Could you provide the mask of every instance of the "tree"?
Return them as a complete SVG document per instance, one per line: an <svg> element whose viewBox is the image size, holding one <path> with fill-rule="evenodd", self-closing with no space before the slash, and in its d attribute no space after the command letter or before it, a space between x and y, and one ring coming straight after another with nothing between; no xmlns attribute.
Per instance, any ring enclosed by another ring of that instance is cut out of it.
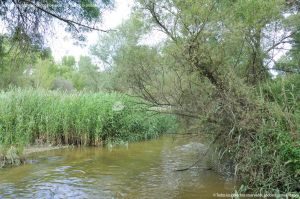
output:
<svg viewBox="0 0 300 199"><path fill-rule="evenodd" d="M62 65L63 65L67 66L71 68L75 68L76 61L74 56L64 56L62 59Z"/></svg>
<svg viewBox="0 0 300 199"><path fill-rule="evenodd" d="M109 0L103 0L99 1L91 0L78 0L74 1L62 0L43 0L39 1L25 0L0 0L0 20L4 23L7 33L0 36L0 57L1 65L0 69L2 73L1 88L5 88L9 85L21 86L25 76L21 73L36 62L39 58L44 59L51 59L51 51L44 46L44 37L52 31L54 26L60 23L64 23L67 31L71 32L73 36L82 41L84 40L83 32L94 30L105 32L108 30L102 30L98 25L101 21L101 12L105 9L111 8L113 6L113 2ZM65 60L67 65L75 60ZM63 70L67 68L61 67L60 72L67 74Z"/></svg>
<svg viewBox="0 0 300 199"><path fill-rule="evenodd" d="M94 1L96 0L78 0L74 1L64 0L41 0L37 1L27 0L0 0L0 18L6 25L10 35L13 40L18 41L20 46L24 47L25 44L31 43L38 44L40 47L43 43L43 37L57 21L64 22L67 26L66 30L75 33L73 36L78 35L78 39L83 39L83 35L79 34L82 31L96 30L106 32L97 26L96 23L100 21L101 11L112 6L112 1L108 0Z"/></svg>
<svg viewBox="0 0 300 199"><path fill-rule="evenodd" d="M91 58L87 56L81 56L79 62L78 61L78 66L79 72L83 79L84 79L85 85L84 87L88 90L97 91L99 91L100 87L99 75L100 75L99 69L97 65L93 64Z"/></svg>
<svg viewBox="0 0 300 199"><path fill-rule="evenodd" d="M139 41L146 32L141 32L137 26L132 30L139 34L124 34L120 36L121 40L113 40L113 46L117 46L109 58L112 71L122 86L127 87L126 92L143 98L152 106L159 109L152 109L197 119L194 124L201 127L199 131L208 135L212 138L212 142L217 145L225 165L242 180L246 182L249 189L256 191L261 190L272 191L273 186L282 192L295 191L299 180L292 177L299 168L299 164L292 168L283 164L296 154L299 154L299 149L292 150L282 147L282 142L289 146L297 143L289 140L297 122L293 121L291 125L280 125L291 121L283 115L288 114L282 106L282 115L273 112L279 107L261 96L261 85L272 81L269 71L271 62L274 58L270 53L282 44L293 38L294 33L284 28L285 18L282 14L286 11L285 2L281 0L268 0L264 1L254 0L217 1L207 0L191 0L187 1L173 0L140 0L137 8L143 15L138 21L152 24L147 26L164 32L169 38L162 44L153 47L142 45ZM278 133L287 137L285 141L278 139ZM269 36L273 32L280 31L285 33ZM100 49L100 59L107 57ZM282 178L282 168L288 177ZM132 42L131 35L138 37ZM257 182L268 182L268 186ZM270 170L273 174L264 175ZM289 155L283 155L287 149ZM275 154L274 150L281 151ZM132 23L131 18L127 23ZM121 25L120 29L125 30Z"/></svg>
<svg viewBox="0 0 300 199"><path fill-rule="evenodd" d="M0 35L0 89L5 89L9 87L10 86L24 86L26 80L24 75L26 75L25 72L29 65L34 62L34 58L33 60L32 57L37 57L40 55L34 51L34 47L30 45L31 51L31 53L28 53L26 57L22 56L22 51L12 43L10 39L5 35Z"/></svg>
<svg viewBox="0 0 300 199"><path fill-rule="evenodd" d="M54 79L51 86L51 90L55 90L66 91L70 92L74 90L74 87L71 81L65 79L60 77L58 77Z"/></svg>
<svg viewBox="0 0 300 199"><path fill-rule="evenodd" d="M295 175L299 170L299 148L296 147L300 139L293 140L293 133L297 128L297 114L292 113L284 107L280 107L280 114L274 112L278 106L261 97L256 90L260 90L260 84L271 81L268 62L273 59L269 52L293 37L295 32L286 31L281 27L284 23L285 2L280 0L276 1L239 0L235 1L211 1L206 0L188 1L167 0L163 1L149 0L140 0L141 6L152 20L155 25L169 37L170 48L166 47L170 59L165 63L177 63L176 67L181 71L186 71L183 76L180 75L178 79L186 79L189 85L195 85L195 91L192 86L187 90L192 102L197 101L200 106L183 106L191 113L196 112L199 116L202 131L212 135L214 143L218 145L224 161L227 161L230 170L240 179L244 181L250 191L260 191L272 192L274 187L281 192L296 191L300 176ZM284 30L284 34L274 37L272 31L278 32ZM285 114L289 115L294 119L287 125L281 124L289 121ZM290 166L282 166L287 161L298 162ZM200 98L193 98L192 92L199 93ZM165 99L161 98L161 104L168 103ZM202 100L201 96L206 93L208 97ZM294 95L292 95L293 103L297 106ZM283 179L282 170L285 172L284 176L291 176ZM177 107L182 106L174 101ZM269 181L268 185L261 182ZM293 146L289 150L287 146ZM279 154L273 154L276 150ZM284 154L288 151L288 155Z"/></svg>
<svg viewBox="0 0 300 199"><path fill-rule="evenodd" d="M285 25L291 34L291 36L287 42L289 48L291 49L285 49L286 47L284 46L279 47L284 49L283 50L287 51L283 57L276 62L274 68L277 72L285 74L291 74L295 73L299 74L300 72L300 28L299 24L300 24L299 2L297 1L291 1L290 9L288 11L291 13L295 13L290 15L286 18Z"/></svg>
<svg viewBox="0 0 300 199"><path fill-rule="evenodd" d="M114 31L107 34L101 36L98 41L97 44L91 47L91 52L103 65L105 70L112 70L113 68L115 56L117 56L121 48L124 48L124 46L136 46L139 42L142 36L149 30L149 26L141 20L142 16L142 12L135 12L131 14L130 19L124 22Z"/></svg>
<svg viewBox="0 0 300 199"><path fill-rule="evenodd" d="M51 72L55 66L53 62L49 60L39 60L34 66L33 68L29 68L28 70L31 70L31 73L27 74L29 80L30 78L31 83L34 88L39 88L50 89L51 85L52 82L55 76L55 74Z"/></svg>

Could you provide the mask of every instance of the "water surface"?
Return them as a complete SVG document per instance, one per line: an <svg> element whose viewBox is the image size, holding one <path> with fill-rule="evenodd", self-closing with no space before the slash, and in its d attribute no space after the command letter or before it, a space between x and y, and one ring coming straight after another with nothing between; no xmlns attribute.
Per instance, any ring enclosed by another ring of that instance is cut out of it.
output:
<svg viewBox="0 0 300 199"><path fill-rule="evenodd" d="M210 170L203 169L196 167L186 171L179 172L174 170L182 168L192 164L198 159L199 152L205 150L205 146L194 139L163 137L157 140L150 141L131 144L127 147L103 148L78 148L57 150L34 154L30 157L33 161L25 165L13 168L8 168L0 170L0 198L94 198L110 199L115 198L142 199L150 198L156 199L160 198L165 199L184 199L213 198L213 194L218 193L228 193L232 192L234 184L216 173ZM200 167L205 167L205 163L200 163Z"/></svg>

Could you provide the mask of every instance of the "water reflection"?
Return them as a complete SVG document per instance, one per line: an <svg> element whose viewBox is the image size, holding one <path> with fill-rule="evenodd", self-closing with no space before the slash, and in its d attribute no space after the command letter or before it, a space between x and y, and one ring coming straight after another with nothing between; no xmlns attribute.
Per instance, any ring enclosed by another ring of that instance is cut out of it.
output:
<svg viewBox="0 0 300 199"><path fill-rule="evenodd" d="M214 172L197 168L182 172L176 172L175 169L182 168L192 163L196 160L200 150L204 150L205 146L199 143L186 139L176 139L175 141L169 137L164 137L160 139L148 142L130 144L128 148L123 147L115 148L111 150L96 148L85 148L65 149L36 154L32 159L36 160L29 164L14 168L0 170L0 198L114 198L163 198L167 199L176 198L187 199L200 198L212 198L213 193L230 193L233 188L233 182L225 180Z"/></svg>

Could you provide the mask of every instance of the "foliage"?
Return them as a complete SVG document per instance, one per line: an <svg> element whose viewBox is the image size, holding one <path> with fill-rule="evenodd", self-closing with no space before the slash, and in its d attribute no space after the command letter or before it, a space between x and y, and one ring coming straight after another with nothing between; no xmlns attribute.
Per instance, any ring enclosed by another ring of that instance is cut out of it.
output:
<svg viewBox="0 0 300 199"><path fill-rule="evenodd" d="M30 57L30 53L28 53L29 57L24 57L22 56L22 52L12 44L11 40L5 35L0 35L0 89L4 89L10 86L16 86L20 85L26 82L24 78L23 73L25 69L25 64L29 63L32 59Z"/></svg>
<svg viewBox="0 0 300 199"><path fill-rule="evenodd" d="M280 190L284 190L287 192L292 192L298 189L298 183L300 179L300 134L299 136L300 128L300 93L299 86L300 80L299 75L294 75L292 76L280 77L263 85L261 89L262 101L267 106L265 111L261 112L262 118L262 123L260 129L260 133L255 136L250 147L250 151L243 153L247 155L247 159L240 165L242 172L247 174L242 179L247 187L251 190L257 190L262 191L267 190L274 193ZM266 175L267 171L272 171L272 175ZM250 168L251 172L246 171Z"/></svg>
<svg viewBox="0 0 300 199"><path fill-rule="evenodd" d="M65 91L69 91L69 92L74 90L74 86L73 86L72 82L69 81L65 79L61 78L57 77L59 78L55 78L52 83L51 90L58 90Z"/></svg>
<svg viewBox="0 0 300 199"><path fill-rule="evenodd" d="M300 45L300 34L299 29L300 31L299 21L300 23L299 5L295 5L295 6L291 5L292 11L290 11L296 13L287 17L287 19L284 24L287 29L291 32L291 38L288 43L288 47L290 48L285 54L285 55L280 58L276 63L274 67L277 71L284 74L285 73L289 73L287 74L294 73L300 73L300 58L299 60L300 54L299 55ZM299 4L300 3L294 2L291 3ZM295 8L298 12L297 11L295 12L295 11Z"/></svg>
<svg viewBox="0 0 300 199"><path fill-rule="evenodd" d="M49 73L45 73L50 64L54 64L50 49L46 48L44 49L40 49L34 45L29 45L26 50L19 48L6 34L0 36L0 89L6 89L11 86L16 87L24 87L30 85L35 86L42 84L48 84ZM37 76L37 82L32 82L32 78L29 78L35 67L33 66L40 66ZM45 77L45 83L40 81Z"/></svg>
<svg viewBox="0 0 300 199"><path fill-rule="evenodd" d="M0 93L0 144L8 146L22 146L36 143L66 144L83 145L101 145L108 141L122 140L125 141L132 141L145 140L157 137L162 133L173 130L176 126L174 117L154 114L151 112L147 111L147 107L134 99L121 94L113 93L72 93L68 94L60 92L55 92L39 90L21 90L18 89Z"/></svg>
<svg viewBox="0 0 300 199"><path fill-rule="evenodd" d="M87 56L81 56L79 61L78 62L78 71L84 83L84 89L87 90L96 92L100 90L101 82L99 69L97 65L93 64L91 58Z"/></svg>
<svg viewBox="0 0 300 199"><path fill-rule="evenodd" d="M35 1L25 0L0 0L0 18L3 23L9 27L7 29L11 39L18 43L21 48L26 47L27 44L35 44L42 48L44 41L43 36L44 38L45 33L51 31L51 26L58 21L66 24L66 29L72 33L77 33L72 35L82 40L84 38L82 34L77 34L80 32L93 29L103 31L98 27L94 26L95 22L99 22L102 10L109 8L113 5L113 1L105 0L98 1L92 0L84 0L74 1L62 0L58 1L48 0Z"/></svg>
<svg viewBox="0 0 300 199"><path fill-rule="evenodd" d="M38 56L41 52L35 52L36 60L25 62L33 65L33 75L24 79L29 80L34 88L51 89L54 83L56 88L71 87L84 91L117 91L140 97L142 101L136 100L120 94L63 93L28 90L22 91L15 90L0 94L0 119L2 138L1 143L22 145L35 142L36 138L45 142L61 144L99 145L102 141L123 143L128 140L140 140L154 137L174 126L172 117L160 116L151 117L154 111L178 115L188 121L189 127L194 126L211 139L218 152L221 170L226 169L243 184L240 191L267 193L285 193L298 191L300 158L299 143L300 122L299 103L300 84L299 79L299 3L295 1L273 0L230 0L226 1L212 0L138 0L130 19L121 24L117 30L101 36L98 42L91 51L102 63L101 68L92 62L91 57L81 57L77 65L72 57L64 57L61 64L54 63L51 57ZM24 68L19 59L12 70L3 63L0 69L8 72L2 77L24 78L21 74ZM162 42L152 45L145 44L144 40L158 30L166 36ZM82 10L82 5L76 5L85 20L89 17L93 19L100 14L93 10ZM6 59L13 56L4 54L9 48L8 40L1 40L0 56ZM277 61L276 52L283 49L287 43L291 44L291 49ZM23 35L22 28L17 27L14 35L17 40ZM281 71L276 79L270 71L271 69ZM13 84L8 81L1 87L5 88ZM79 1L85 4L93 1ZM24 81L16 81L18 86ZM148 104L153 112L148 112Z"/></svg>
<svg viewBox="0 0 300 199"><path fill-rule="evenodd" d="M22 159L19 155L21 153L19 149L15 148L14 146L10 146L10 148L6 148L2 147L0 149L0 168L1 168L8 165L15 165L17 166L21 164L23 160Z"/></svg>
<svg viewBox="0 0 300 199"><path fill-rule="evenodd" d="M122 35L113 40L115 34L110 35L111 46L117 46L110 51L102 53L101 48L96 46L96 54L103 62L109 60L109 67L111 71L122 90L141 97L156 106L163 108L168 107L171 113L194 119L192 123L197 125L200 132L206 134L217 147L219 154L219 159L224 162L219 166L225 165L227 170L245 185L243 191L267 193L277 192L281 193L294 192L298 190L299 150L299 90L297 90L299 76L289 76L273 80L272 75L269 71L274 65L274 52L283 44L294 38L294 28L287 28L286 24L292 23L292 18L282 16L286 12L291 12L283 0L269 0L265 1L253 0L222 1L200 0L181 1L173 0L140 0L135 11L143 13L142 17L135 14L126 24L130 24L137 20L147 25L148 29L140 29L143 25L135 26L136 34ZM154 29L158 29L166 35L167 39L163 42L155 46L144 45L140 40ZM284 33L275 35L271 34L280 30ZM139 37L132 42L132 35ZM126 29L120 25L120 31ZM100 39L99 46L104 43Z"/></svg>

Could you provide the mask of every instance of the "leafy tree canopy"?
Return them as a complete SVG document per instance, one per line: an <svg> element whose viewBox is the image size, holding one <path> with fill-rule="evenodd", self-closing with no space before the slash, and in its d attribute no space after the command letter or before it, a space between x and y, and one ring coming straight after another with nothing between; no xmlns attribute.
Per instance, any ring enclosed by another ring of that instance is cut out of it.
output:
<svg viewBox="0 0 300 199"><path fill-rule="evenodd" d="M17 41L22 45L30 43L34 43L41 46L44 41L43 37L50 31L54 21L57 20L66 24L66 30L70 32L75 33L78 39L84 39L83 35L78 33L91 30L105 31L95 24L101 21L101 11L113 7L113 0L71 0L73 1L65 0L0 0L0 20L4 23L8 30L9 35L16 41Z"/></svg>

